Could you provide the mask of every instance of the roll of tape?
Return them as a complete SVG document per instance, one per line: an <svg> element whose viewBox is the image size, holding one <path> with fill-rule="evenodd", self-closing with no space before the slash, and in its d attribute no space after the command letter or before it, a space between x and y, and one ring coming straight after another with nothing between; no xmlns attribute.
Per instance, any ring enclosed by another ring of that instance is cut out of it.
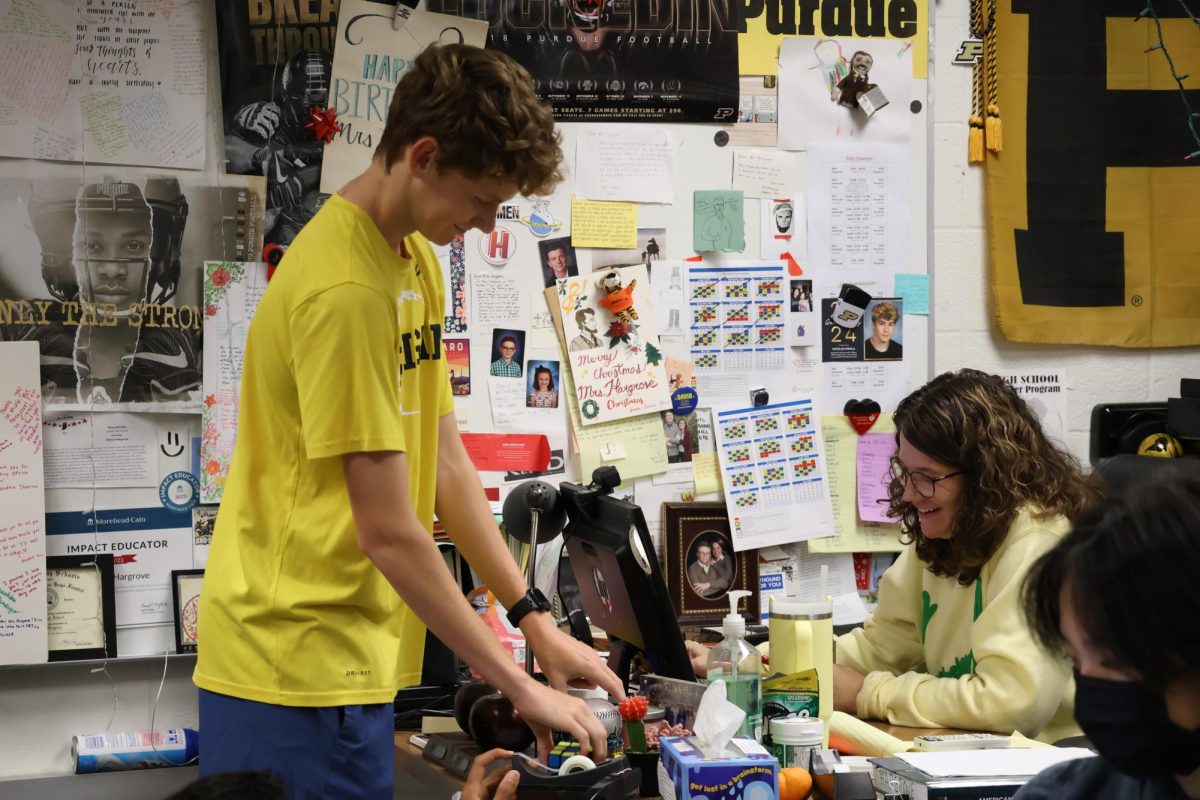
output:
<svg viewBox="0 0 1200 800"><path fill-rule="evenodd" d="M595 764L590 758L580 755L573 755L565 760L559 768L558 773L561 777L578 772L590 770L595 768Z"/></svg>

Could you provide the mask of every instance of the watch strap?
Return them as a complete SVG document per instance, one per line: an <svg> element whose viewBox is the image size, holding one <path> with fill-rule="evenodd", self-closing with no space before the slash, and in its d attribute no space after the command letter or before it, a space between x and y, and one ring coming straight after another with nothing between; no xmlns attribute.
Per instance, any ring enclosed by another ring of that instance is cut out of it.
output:
<svg viewBox="0 0 1200 800"><path fill-rule="evenodd" d="M531 588L526 593L507 613L508 621L515 629L526 615L534 611L550 611L550 604L544 594L537 588Z"/></svg>

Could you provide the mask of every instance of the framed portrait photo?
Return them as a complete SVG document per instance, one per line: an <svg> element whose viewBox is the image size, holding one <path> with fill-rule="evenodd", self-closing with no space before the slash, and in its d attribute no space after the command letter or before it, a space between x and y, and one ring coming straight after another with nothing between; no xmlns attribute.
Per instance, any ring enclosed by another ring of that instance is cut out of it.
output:
<svg viewBox="0 0 1200 800"><path fill-rule="evenodd" d="M47 589L47 624L49 653L48 660L52 662L78 660L116 658L117 652L113 556L109 554L81 554L47 557L46 585Z"/></svg>
<svg viewBox="0 0 1200 800"><path fill-rule="evenodd" d="M672 602L680 624L697 625L719 623L728 612L728 591L745 589L753 592L739 607L749 625L759 621L758 582L758 561L756 551L733 552L730 525L725 505L719 502L663 503L663 568Z"/></svg>
<svg viewBox="0 0 1200 800"><path fill-rule="evenodd" d="M204 570L200 569L172 570L171 575L174 615L174 630L177 653L195 653L197 649L197 627L198 613Z"/></svg>

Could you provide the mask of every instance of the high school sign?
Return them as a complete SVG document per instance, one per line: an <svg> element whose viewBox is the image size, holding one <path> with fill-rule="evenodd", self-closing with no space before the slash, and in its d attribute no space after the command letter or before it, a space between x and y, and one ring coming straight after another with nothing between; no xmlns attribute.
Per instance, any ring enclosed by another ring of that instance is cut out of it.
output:
<svg viewBox="0 0 1200 800"><path fill-rule="evenodd" d="M1003 151L987 157L988 235L998 322L1003 335L1014 341L1148 347L1200 345L1200 168L1200 159L1185 160L1197 147L1191 139L1181 97L1160 50L1146 51L1158 42L1153 19L1135 20L1146 0L999 0L996 17L998 94L1003 116ZM1158 4L1164 39L1180 73L1197 76L1184 84L1200 85L1200 32L1178 4ZM1200 103L1200 90L1188 92L1194 106Z"/></svg>

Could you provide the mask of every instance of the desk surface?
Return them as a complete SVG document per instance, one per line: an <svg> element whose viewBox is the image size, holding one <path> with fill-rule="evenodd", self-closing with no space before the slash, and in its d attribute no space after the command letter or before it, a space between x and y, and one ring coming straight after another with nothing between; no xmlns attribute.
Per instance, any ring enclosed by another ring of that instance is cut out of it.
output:
<svg viewBox="0 0 1200 800"><path fill-rule="evenodd" d="M404 731L395 733L395 763L397 771L404 771L423 784L447 797L462 788L462 781L442 768L423 759L420 750L410 743L409 739L415 732ZM962 730L938 728L931 729L900 726L878 721L866 721L872 726L903 740L909 740L918 735L962 734Z"/></svg>

